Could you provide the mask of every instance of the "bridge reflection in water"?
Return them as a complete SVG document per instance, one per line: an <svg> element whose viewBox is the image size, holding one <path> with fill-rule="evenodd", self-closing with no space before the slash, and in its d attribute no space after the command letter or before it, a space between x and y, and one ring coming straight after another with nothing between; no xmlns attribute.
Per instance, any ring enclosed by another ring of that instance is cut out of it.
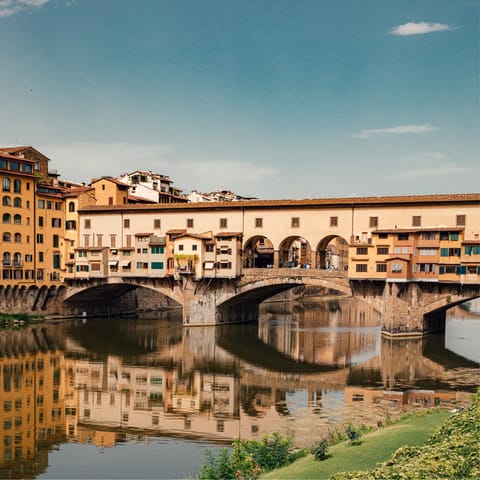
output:
<svg viewBox="0 0 480 480"><path fill-rule="evenodd" d="M0 477L34 477L48 469L48 449L63 442L93 443L105 447L133 437L167 435L173 437L228 442L235 438L258 438L273 431L292 435L297 446L308 446L336 425L348 423L378 423L400 414L406 409L442 404L451 405L465 402L478 383L479 364L444 348L444 337L432 336L411 340L394 340L381 337L379 316L371 307L353 298L301 304L266 303L262 307L258 325L247 325L183 328L181 318L173 316L151 319L108 318L69 322L0 333L0 390L2 421L0 425Z"/></svg>

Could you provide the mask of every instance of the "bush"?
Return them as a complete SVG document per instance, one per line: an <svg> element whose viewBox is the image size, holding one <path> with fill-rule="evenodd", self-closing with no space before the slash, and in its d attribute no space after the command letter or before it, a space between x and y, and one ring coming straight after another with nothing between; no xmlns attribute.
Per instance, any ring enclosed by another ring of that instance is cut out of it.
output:
<svg viewBox="0 0 480 480"><path fill-rule="evenodd" d="M316 460L321 461L326 459L328 454L328 446L329 448L328 442L325 438L319 442L312 448L311 452Z"/></svg>
<svg viewBox="0 0 480 480"><path fill-rule="evenodd" d="M284 466L305 455L306 451L294 451L292 445L291 439L284 438L278 433L273 433L271 437L265 436L259 441L255 440L235 440L232 445L232 449L223 448L215 456L209 448L206 452L206 463L200 468L198 476L199 480L212 480L229 479L253 480L257 479L260 473Z"/></svg>

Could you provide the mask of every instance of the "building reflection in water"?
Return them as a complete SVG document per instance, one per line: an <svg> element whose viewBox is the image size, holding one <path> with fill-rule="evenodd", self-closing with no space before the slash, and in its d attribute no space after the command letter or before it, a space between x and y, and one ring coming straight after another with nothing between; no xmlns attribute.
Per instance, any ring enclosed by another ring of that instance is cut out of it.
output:
<svg viewBox="0 0 480 480"><path fill-rule="evenodd" d="M177 320L108 319L73 322L0 334L0 477L34 478L47 468L48 451L66 440L109 447L133 438L140 439L155 435L208 439L228 443L235 438L258 438L273 431L292 435L297 445L306 446L340 423L381 423L388 416L400 415L406 408L463 403L478 382L478 364L445 349L443 338L432 336L414 340L391 340L380 337L378 314L366 305L349 300L303 305L268 304L263 306L259 325L183 328Z"/></svg>

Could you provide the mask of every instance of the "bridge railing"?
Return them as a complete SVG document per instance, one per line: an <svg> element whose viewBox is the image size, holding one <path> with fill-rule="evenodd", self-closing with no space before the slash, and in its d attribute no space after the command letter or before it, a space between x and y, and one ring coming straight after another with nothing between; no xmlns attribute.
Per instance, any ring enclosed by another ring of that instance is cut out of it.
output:
<svg viewBox="0 0 480 480"><path fill-rule="evenodd" d="M310 269L296 267L292 268L243 268L242 273L247 276L250 275L254 276L275 277L281 276L290 277L294 276L332 278L348 278L348 272L340 270L316 269Z"/></svg>

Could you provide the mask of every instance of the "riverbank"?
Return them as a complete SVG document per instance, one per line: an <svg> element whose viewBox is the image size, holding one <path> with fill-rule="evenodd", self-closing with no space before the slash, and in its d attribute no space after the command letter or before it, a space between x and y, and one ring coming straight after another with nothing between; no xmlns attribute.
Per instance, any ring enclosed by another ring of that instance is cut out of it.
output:
<svg viewBox="0 0 480 480"><path fill-rule="evenodd" d="M324 461L316 461L312 454L300 459L288 466L262 475L261 479L289 479L327 479L339 472L344 472L373 469L381 462L385 461L399 448L403 446L414 446L423 445L431 436L436 429L440 427L452 413L442 410L436 409L425 413L411 416L392 425L384 427L360 437L358 445L350 445L348 440L329 447L328 456Z"/></svg>
<svg viewBox="0 0 480 480"><path fill-rule="evenodd" d="M35 323L40 323L45 321L45 317L40 315L20 314L12 314L0 313L0 331L5 330L21 328Z"/></svg>

